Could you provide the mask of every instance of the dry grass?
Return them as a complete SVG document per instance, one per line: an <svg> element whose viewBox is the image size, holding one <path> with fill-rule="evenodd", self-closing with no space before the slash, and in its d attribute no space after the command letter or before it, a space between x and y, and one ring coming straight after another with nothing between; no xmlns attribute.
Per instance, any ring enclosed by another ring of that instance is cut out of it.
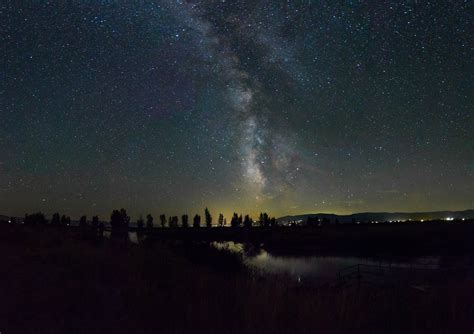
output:
<svg viewBox="0 0 474 334"><path fill-rule="evenodd" d="M66 237L54 231L35 232L27 229L13 229L0 227L0 252L2 260L0 294L0 331L7 333L27 332L62 333L66 332L209 333L453 333L471 333L474 328L474 288L472 282L451 282L424 292L413 289L386 289L355 285L341 289L319 289L291 285L283 278L270 277L266 279L248 276L245 272L216 270L202 261L195 261L162 245L143 247L110 242L100 245L78 240L73 236Z"/></svg>

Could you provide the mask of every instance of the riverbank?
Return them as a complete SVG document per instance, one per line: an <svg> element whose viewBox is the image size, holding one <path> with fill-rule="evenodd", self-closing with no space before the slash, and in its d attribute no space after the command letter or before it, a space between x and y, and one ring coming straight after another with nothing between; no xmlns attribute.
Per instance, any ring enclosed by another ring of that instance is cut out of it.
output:
<svg viewBox="0 0 474 334"><path fill-rule="evenodd" d="M425 291L414 289L390 289L352 285L346 287L318 289L291 284L283 277L253 277L243 269L229 267L224 270L216 269L220 261L226 261L226 255L216 257L210 262L197 260L206 253L197 250L191 257L162 243L138 245L110 240L99 242L82 239L77 233L50 229L35 229L23 226L0 226L1 277L0 294L0 319L1 331L6 333L33 332L39 333L92 332L229 333L401 333L447 333L472 331L474 308L474 287L470 281L449 281Z"/></svg>
<svg viewBox="0 0 474 334"><path fill-rule="evenodd" d="M265 249L273 254L284 255L301 255L318 253L370 256L387 254L391 256L402 255L455 255L474 254L474 222L470 221L447 222L441 221L427 222L387 223L373 224L351 224L331 225L320 227L298 226L290 227L286 226L266 228L262 227L244 228L155 228L149 238L156 241L169 240L196 241L230 241L259 244L263 244Z"/></svg>

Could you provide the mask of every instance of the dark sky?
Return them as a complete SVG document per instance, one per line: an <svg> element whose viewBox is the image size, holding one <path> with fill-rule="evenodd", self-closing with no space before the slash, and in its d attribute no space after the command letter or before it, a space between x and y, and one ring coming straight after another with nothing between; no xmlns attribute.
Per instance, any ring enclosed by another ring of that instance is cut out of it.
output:
<svg viewBox="0 0 474 334"><path fill-rule="evenodd" d="M313 212L404 211L474 208L474 161L472 1L336 1L332 0L280 1L69 1L4 1L0 3L0 213L14 216L41 209L48 214L58 210L76 217L82 214L107 216L113 208L125 207L133 214L176 214L201 212L206 205L216 215L219 210L228 215L233 211L255 214L264 210L276 215Z"/></svg>

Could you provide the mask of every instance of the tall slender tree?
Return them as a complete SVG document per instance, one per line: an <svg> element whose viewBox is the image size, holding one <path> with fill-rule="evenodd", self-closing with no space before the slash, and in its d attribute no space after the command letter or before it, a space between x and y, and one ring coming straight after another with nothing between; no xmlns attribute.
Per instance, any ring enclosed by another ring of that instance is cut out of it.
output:
<svg viewBox="0 0 474 334"><path fill-rule="evenodd" d="M92 217L92 225L94 228L98 228L99 226L99 217L96 215Z"/></svg>
<svg viewBox="0 0 474 334"><path fill-rule="evenodd" d="M80 217L79 225L82 237L84 240L87 236L87 216L84 215Z"/></svg>
<svg viewBox="0 0 474 334"><path fill-rule="evenodd" d="M87 224L87 216L84 215L80 217L79 225L81 228L85 228Z"/></svg>
<svg viewBox="0 0 474 334"><path fill-rule="evenodd" d="M251 228L252 226L251 220L248 214L244 216L243 226L246 228Z"/></svg>
<svg viewBox="0 0 474 334"><path fill-rule="evenodd" d="M196 214L193 219L193 226L194 228L198 228L200 227L201 217L197 214Z"/></svg>
<svg viewBox="0 0 474 334"><path fill-rule="evenodd" d="M52 216L51 221L51 225L58 226L59 226L60 222L60 214L58 213L54 213Z"/></svg>
<svg viewBox="0 0 474 334"><path fill-rule="evenodd" d="M212 217L207 207L205 209L205 217L206 227L211 227L212 225Z"/></svg>
<svg viewBox="0 0 474 334"><path fill-rule="evenodd" d="M62 227L69 227L71 224L71 220L69 216L63 215L62 215L61 219L61 223Z"/></svg>
<svg viewBox="0 0 474 334"><path fill-rule="evenodd" d="M122 208L123 209L117 210L113 210L111 217L110 223L112 228L112 231L111 236L113 237L122 238L128 240L128 230L130 219L128 215L126 210Z"/></svg>
<svg viewBox="0 0 474 334"><path fill-rule="evenodd" d="M162 229L163 228L166 226L166 218L165 214L161 214L160 217L160 221Z"/></svg>
<svg viewBox="0 0 474 334"><path fill-rule="evenodd" d="M136 223L137 231L136 230L137 242L141 244L144 239L144 229L145 223L142 215L140 215Z"/></svg>
<svg viewBox="0 0 474 334"><path fill-rule="evenodd" d="M231 227L235 228L239 227L239 217L237 213L234 213L231 220Z"/></svg>
<svg viewBox="0 0 474 334"><path fill-rule="evenodd" d="M220 213L218 219L218 225L219 227L223 227L224 225L224 217L222 213Z"/></svg>
<svg viewBox="0 0 474 334"><path fill-rule="evenodd" d="M178 216L172 216L171 219L171 226L169 227L177 228L178 226Z"/></svg>
<svg viewBox="0 0 474 334"><path fill-rule="evenodd" d="M153 220L154 220L152 215L150 214L149 213L146 217L146 228L149 230L153 229Z"/></svg>
<svg viewBox="0 0 474 334"><path fill-rule="evenodd" d="M188 216L187 214L183 214L181 218L182 218L182 226L183 228L187 228L189 227L189 223L188 220L189 222Z"/></svg>
<svg viewBox="0 0 474 334"><path fill-rule="evenodd" d="M99 217L96 215L92 217L92 219L91 223L93 231L94 237L97 237L99 234Z"/></svg>

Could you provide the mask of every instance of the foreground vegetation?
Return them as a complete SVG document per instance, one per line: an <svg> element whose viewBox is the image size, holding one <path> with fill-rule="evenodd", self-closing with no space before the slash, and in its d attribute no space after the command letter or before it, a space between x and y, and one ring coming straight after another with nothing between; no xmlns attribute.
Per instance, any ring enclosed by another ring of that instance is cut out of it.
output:
<svg viewBox="0 0 474 334"><path fill-rule="evenodd" d="M424 291L408 288L391 289L353 285L337 288L313 288L296 284L283 277L268 277L252 276L234 261L234 265L220 266L230 260L225 254L210 254L209 249L173 247L163 242L147 243L136 245L120 240L101 240L85 237L79 230L66 230L17 225L4 225L0 227L1 283L0 324L4 333L29 332L59 333L70 332L102 332L221 333L465 333L472 333L474 316L474 287L471 281L448 281Z"/></svg>

